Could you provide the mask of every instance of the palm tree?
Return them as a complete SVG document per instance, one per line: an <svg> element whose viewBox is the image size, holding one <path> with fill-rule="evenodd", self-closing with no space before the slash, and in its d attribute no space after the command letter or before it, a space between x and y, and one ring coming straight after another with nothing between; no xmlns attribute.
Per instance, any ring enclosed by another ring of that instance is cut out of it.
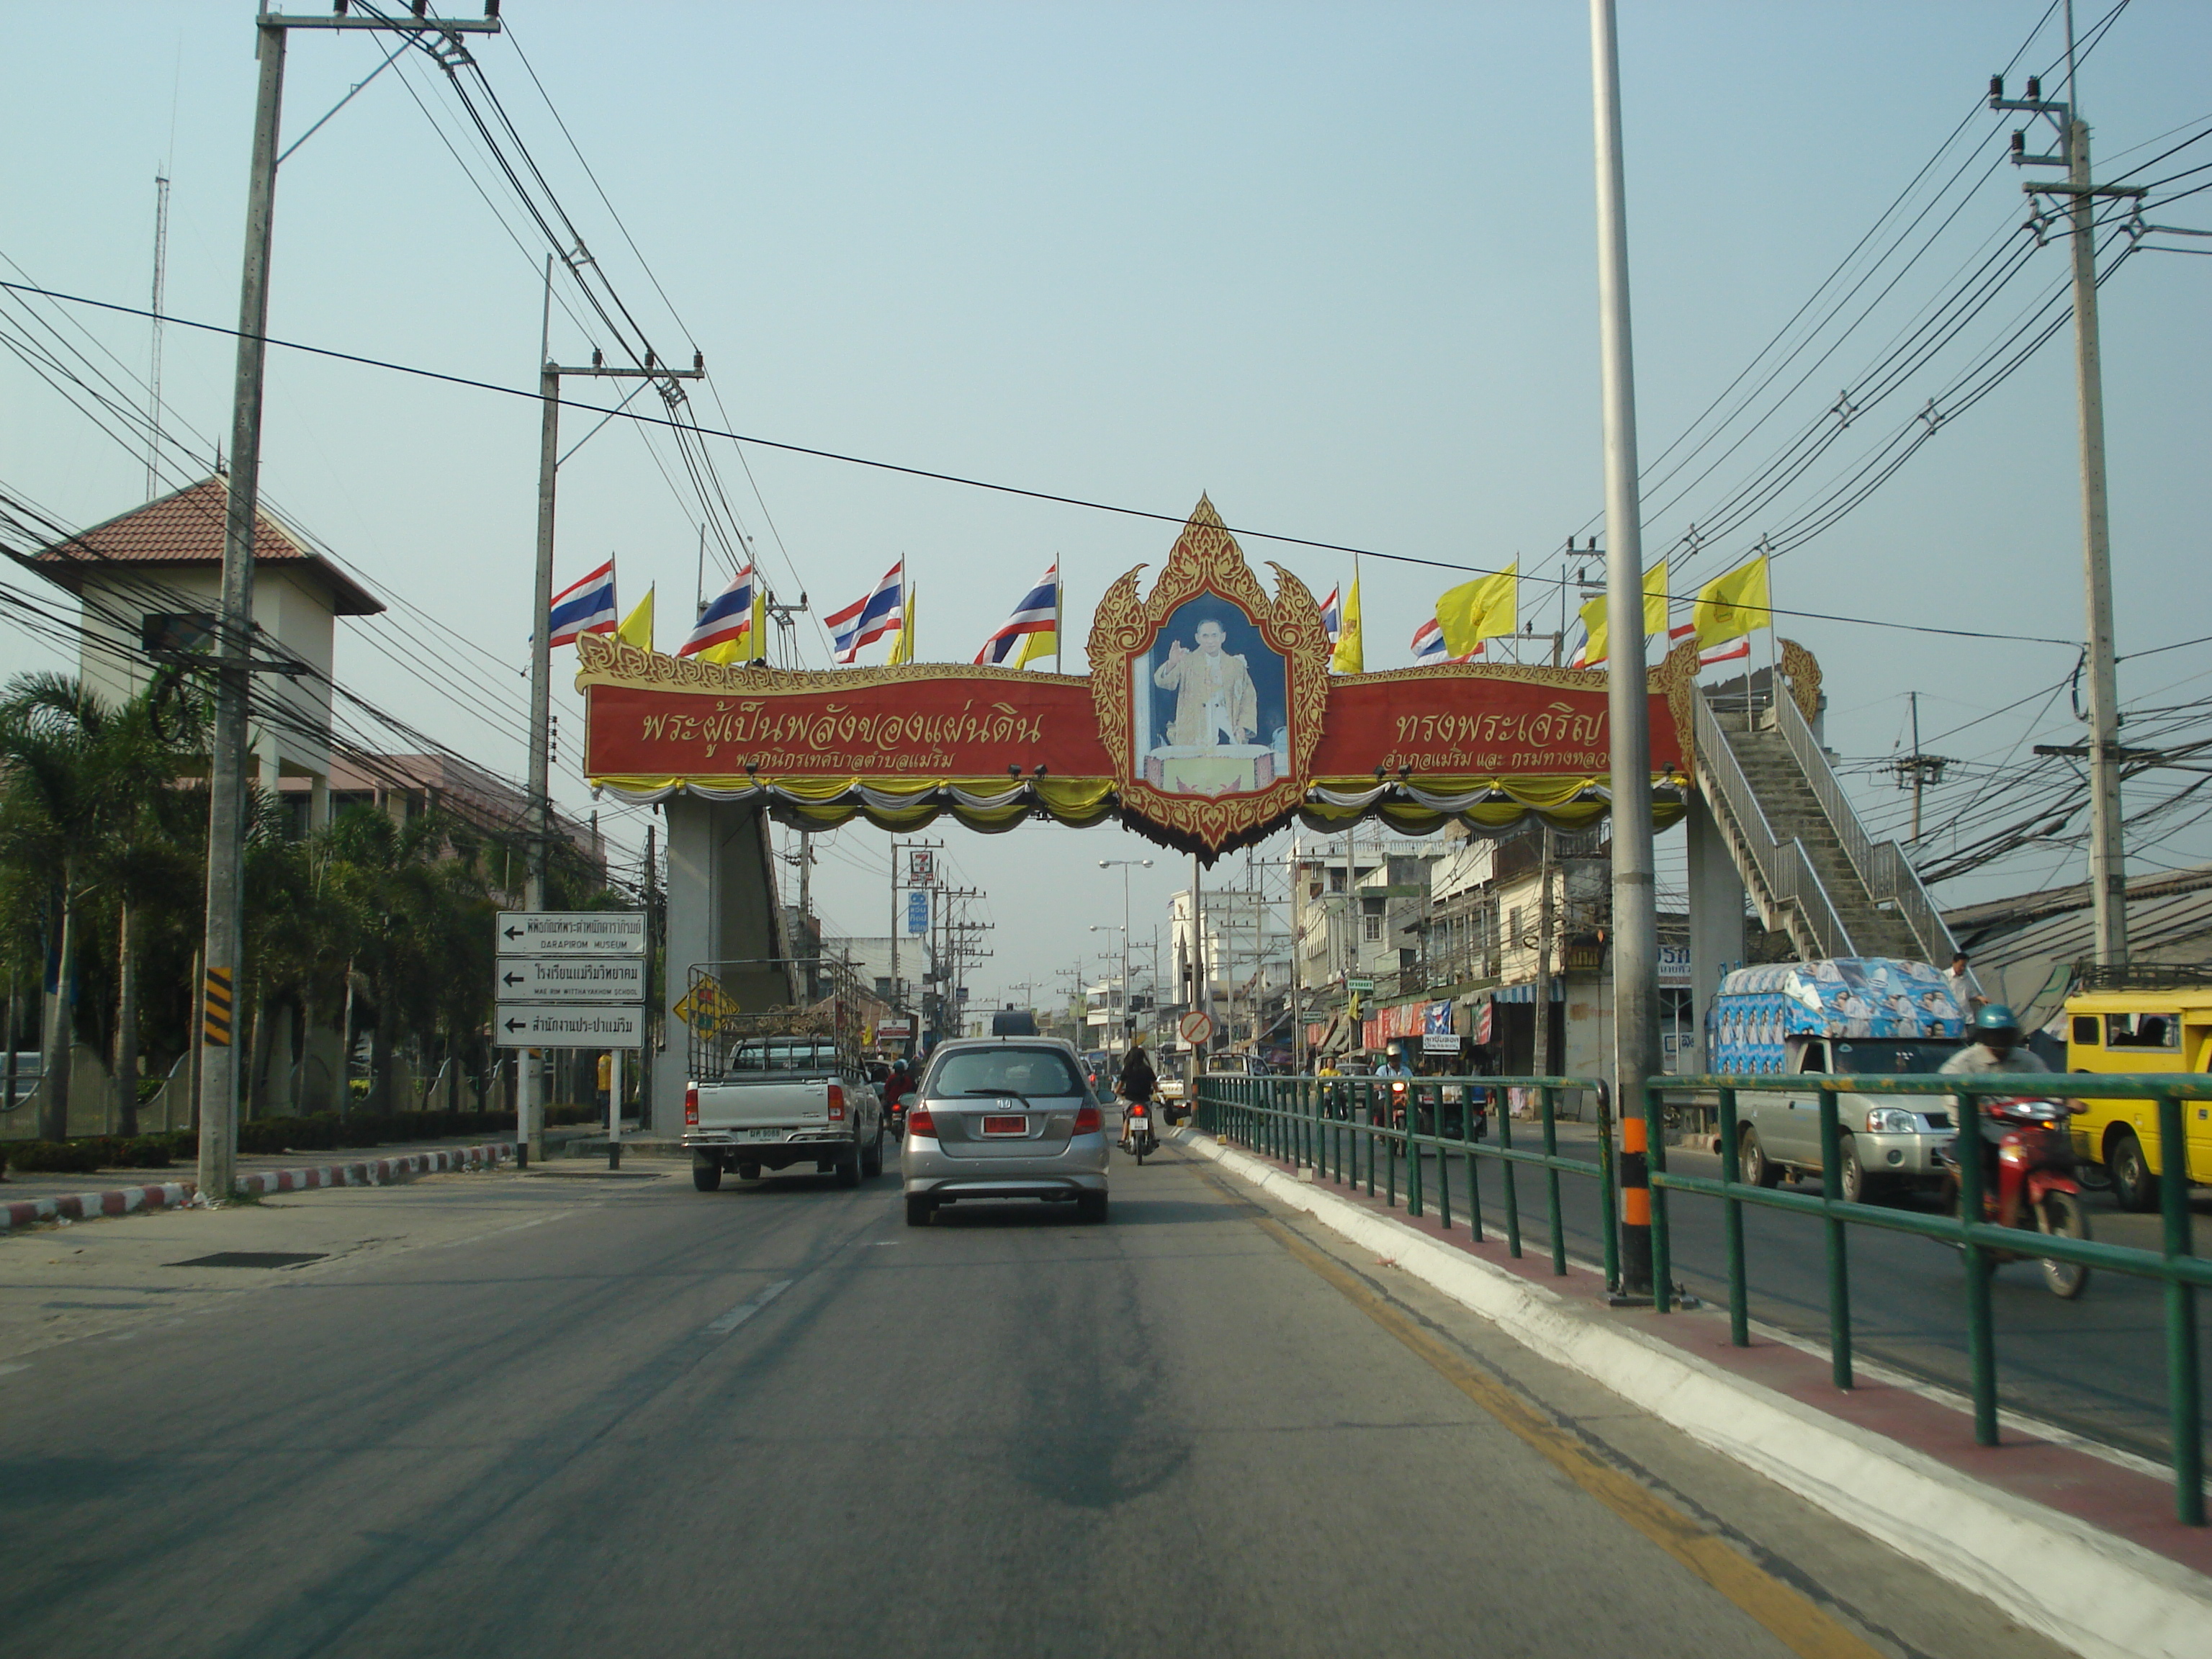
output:
<svg viewBox="0 0 2212 1659"><path fill-rule="evenodd" d="M50 913L57 945L55 991L48 1001L41 1043L44 1076L39 1129L43 1139L60 1139L67 1134L75 961L81 886L87 851L96 843L127 784L106 761L114 714L76 678L51 673L18 675L0 695L0 767L5 769L4 796L0 796L0 852L18 866L47 872L55 883Z"/></svg>

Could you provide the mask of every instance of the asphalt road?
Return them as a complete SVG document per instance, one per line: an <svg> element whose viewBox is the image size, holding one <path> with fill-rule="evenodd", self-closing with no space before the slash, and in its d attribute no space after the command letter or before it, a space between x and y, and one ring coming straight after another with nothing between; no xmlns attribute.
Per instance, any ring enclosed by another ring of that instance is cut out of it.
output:
<svg viewBox="0 0 2212 1659"><path fill-rule="evenodd" d="M2165 1463L2170 1455L2165 1370L2163 1289L2157 1281L2098 1271L2081 1299L2063 1302L2045 1290L2034 1262L2004 1264L1993 1277L2001 1403L2021 1413ZM1850 1228L1848 1243L1854 1353L1963 1394L1971 1389L1965 1346L1964 1273L1958 1255L1931 1241L1868 1227ZM1825 1239L1818 1220L1746 1206L1746 1255L1753 1318L1826 1346L1828 1333ZM1679 1191L1668 1195L1675 1280L1696 1295L1724 1306L1728 1283L1721 1204ZM1562 1176L1562 1210L1571 1255L1585 1261L1601 1259L1599 1198L1594 1180ZM2084 1194L2093 1237L2156 1250L2160 1245L2159 1217L2120 1212L2104 1193ZM1523 1171L1518 1184L1526 1254L1549 1249L1543 1181ZM1486 1221L1493 1236L1502 1237L1503 1190L1496 1161L1481 1160ZM1684 1147L1668 1148L1669 1168L1717 1180L1718 1156ZM1562 1126L1561 1152L1595 1161L1595 1139L1579 1126ZM1452 1158L1455 1223L1464 1226L1463 1165ZM2212 1377L2212 1322L2200 1324L2200 1368ZM1516 1121L1516 1146L1541 1146L1538 1126ZM1933 1207L1911 1195L1876 1195L1878 1203ZM2197 1201L2201 1241L2206 1199ZM1796 1189L1818 1194L1817 1182Z"/></svg>
<svg viewBox="0 0 2212 1659"><path fill-rule="evenodd" d="M890 1177L848 1192L809 1176L696 1194L684 1169L484 1176L228 1211L97 1223L0 1241L0 1625L14 1650L51 1656L792 1655L1320 1655L1474 1651L1507 1656L2051 1655L1995 1610L1511 1344L1401 1274L1261 1205L1194 1156L1171 1151L1139 1169L1117 1159L1112 1221L1089 1227L1041 1206L961 1209L908 1230ZM173 1266L194 1255L290 1247L325 1255L292 1268Z"/></svg>

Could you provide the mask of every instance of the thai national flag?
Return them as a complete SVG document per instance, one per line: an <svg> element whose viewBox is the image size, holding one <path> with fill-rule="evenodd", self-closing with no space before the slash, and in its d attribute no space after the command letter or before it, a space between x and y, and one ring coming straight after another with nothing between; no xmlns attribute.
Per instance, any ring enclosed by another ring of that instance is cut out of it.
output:
<svg viewBox="0 0 2212 1659"><path fill-rule="evenodd" d="M574 643L581 634L612 634L617 631L617 617L614 561L611 560L553 598L549 620L550 645L553 647Z"/></svg>
<svg viewBox="0 0 2212 1659"><path fill-rule="evenodd" d="M738 571L728 586L703 610L688 639L678 648L678 656L688 656L744 637L750 630L757 583L755 567L750 563Z"/></svg>
<svg viewBox="0 0 2212 1659"><path fill-rule="evenodd" d="M1413 637L1412 644L1416 664L1462 663L1484 653L1487 641L1479 641L1472 652L1455 658L1448 654L1440 623L1433 617L1422 624Z"/></svg>
<svg viewBox="0 0 2212 1659"><path fill-rule="evenodd" d="M1342 611L1340 587L1334 587L1321 606L1321 615L1328 637L1333 645L1340 641L1342 629Z"/></svg>
<svg viewBox="0 0 2212 1659"><path fill-rule="evenodd" d="M1060 604L1060 580L1056 561L1022 599L1006 622L988 641L974 661L978 665L1005 665L1022 666L1034 658L1056 651Z"/></svg>
<svg viewBox="0 0 2212 1659"><path fill-rule="evenodd" d="M888 571L872 592L861 600L824 617L831 633L833 653L838 664L854 664L860 648L902 627L904 599L902 558Z"/></svg>

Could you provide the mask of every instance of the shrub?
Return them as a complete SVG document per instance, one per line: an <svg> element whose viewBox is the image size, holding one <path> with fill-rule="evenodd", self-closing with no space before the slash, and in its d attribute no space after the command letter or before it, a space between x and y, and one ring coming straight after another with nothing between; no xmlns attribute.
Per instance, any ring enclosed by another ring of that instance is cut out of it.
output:
<svg viewBox="0 0 2212 1659"><path fill-rule="evenodd" d="M104 1143L97 1140L58 1141L33 1141L7 1144L4 1152L9 1168L16 1172L91 1173L101 1167Z"/></svg>

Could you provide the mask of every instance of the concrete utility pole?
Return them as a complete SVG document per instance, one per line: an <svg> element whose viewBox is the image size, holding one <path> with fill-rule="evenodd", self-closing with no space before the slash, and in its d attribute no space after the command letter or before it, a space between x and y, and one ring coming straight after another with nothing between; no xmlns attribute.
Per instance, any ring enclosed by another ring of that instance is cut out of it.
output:
<svg viewBox="0 0 2212 1659"><path fill-rule="evenodd" d="M231 459L222 567L216 702L210 756L210 806L203 975L199 1191L215 1203L227 1200L234 1186L239 1067L234 1042L234 996L243 952L243 859L249 768L249 714L256 523L270 266L285 57L290 29L371 28L447 37L498 30L495 0L484 20L465 21L416 15L387 20L337 15L300 18L265 13L256 21L259 70L249 183L234 377Z"/></svg>
<svg viewBox="0 0 2212 1659"><path fill-rule="evenodd" d="M1121 867L1124 878L1124 919L1121 927L1121 1048L1125 1054L1133 1038L1134 1025L1134 1014L1129 981L1130 872L1135 867L1152 868L1155 860L1148 858L1141 860L1098 860L1100 869Z"/></svg>
<svg viewBox="0 0 2212 1659"><path fill-rule="evenodd" d="M1613 903L1616 1110L1623 1125L1621 1292L1631 1297L1651 1292L1648 1170L1641 1135L1644 1082L1659 1067L1659 992L1639 499L1617 42L1613 0L1591 0L1606 507Z"/></svg>
<svg viewBox="0 0 2212 1659"><path fill-rule="evenodd" d="M703 357L696 353L690 370L672 370L655 363L650 350L642 368L608 367L596 349L589 366L565 367L554 363L541 331L541 437L531 670L531 711L528 786L533 823L530 839L524 908L533 911L547 908L547 878L550 847L555 838L555 817L550 793L551 712L550 617L554 577L556 506L561 382L564 376L673 380L703 378ZM517 1130L518 1162L543 1151L538 1122L544 1090L540 1062L521 1066ZM545 306L546 329L550 331L551 259L548 258Z"/></svg>
<svg viewBox="0 0 2212 1659"><path fill-rule="evenodd" d="M2074 68L2075 47L2070 3L2067 6L2068 61L2065 100L2043 100L2039 77L2030 77L2025 100L2007 100L2001 77L1991 77L1990 108L2045 116L2059 134L2058 152L2031 156L2023 130L2013 133L2012 158L2017 166L2064 166L2065 183L2024 180L2023 190L2032 196L2051 195L2068 199L2070 226L2087 638L2088 765L2092 805L2090 876L2094 959L2100 965L2124 966L2128 956L2118 703L2097 290L2094 208L2100 198L2141 198L2145 186L2097 185L2092 180L2088 125L2079 115Z"/></svg>
<svg viewBox="0 0 2212 1659"><path fill-rule="evenodd" d="M1536 1000L1534 1057L1534 1072L1540 1076L1552 1076L1557 1072L1556 1057L1553 1054L1551 1008L1553 992L1552 941L1556 922L1553 886L1555 868L1553 832L1547 823L1540 829L1540 890L1538 908L1534 994Z"/></svg>

